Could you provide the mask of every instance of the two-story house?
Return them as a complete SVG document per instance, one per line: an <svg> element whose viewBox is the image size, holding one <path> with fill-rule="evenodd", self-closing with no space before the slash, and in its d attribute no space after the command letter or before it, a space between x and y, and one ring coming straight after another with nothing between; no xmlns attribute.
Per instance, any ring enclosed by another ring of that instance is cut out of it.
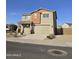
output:
<svg viewBox="0 0 79 59"><path fill-rule="evenodd" d="M57 25L56 20L57 18L56 11L52 11L45 9L39 9L37 10L32 12L28 14L26 13L22 15L22 18L20 22L18 23L23 26L24 33L28 34L32 33L39 34L56 34L56 29Z"/></svg>

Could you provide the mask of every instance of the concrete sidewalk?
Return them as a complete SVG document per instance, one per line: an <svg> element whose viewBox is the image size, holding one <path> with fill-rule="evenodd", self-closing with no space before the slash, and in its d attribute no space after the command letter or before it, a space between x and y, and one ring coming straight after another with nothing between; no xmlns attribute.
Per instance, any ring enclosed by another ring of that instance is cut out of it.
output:
<svg viewBox="0 0 79 59"><path fill-rule="evenodd" d="M29 35L22 37L15 37L17 38L13 37L8 37L7 40L8 41L16 42L25 43L38 44L43 45L56 46L61 46L68 47L72 47L72 36L70 35L56 35L56 38L55 38L51 40L46 38L46 35L36 35L32 34L34 35Z"/></svg>

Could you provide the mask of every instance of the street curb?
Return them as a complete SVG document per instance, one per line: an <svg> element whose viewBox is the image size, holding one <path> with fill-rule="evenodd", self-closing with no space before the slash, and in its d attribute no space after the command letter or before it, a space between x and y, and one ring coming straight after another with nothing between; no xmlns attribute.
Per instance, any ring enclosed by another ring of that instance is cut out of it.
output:
<svg viewBox="0 0 79 59"><path fill-rule="evenodd" d="M39 43L29 42L19 41L7 40L5 41L9 42L7 41L12 42L23 43L27 43L40 45L52 46L56 46L67 47L71 47L73 46L63 45L55 44L51 44ZM28 40L28 39L27 38L27 40Z"/></svg>

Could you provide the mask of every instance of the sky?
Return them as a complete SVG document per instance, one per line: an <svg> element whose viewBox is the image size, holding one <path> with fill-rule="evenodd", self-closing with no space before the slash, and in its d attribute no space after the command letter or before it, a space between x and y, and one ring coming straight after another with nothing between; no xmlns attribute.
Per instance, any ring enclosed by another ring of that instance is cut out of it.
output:
<svg viewBox="0 0 79 59"><path fill-rule="evenodd" d="M71 23L72 21L72 0L6 0L6 23L11 24L12 23L13 24L17 24L18 22L19 20L20 22L23 13L26 13L31 12L40 8L43 8L51 10L55 10L57 13L57 25L60 25L64 23L65 22Z"/></svg>

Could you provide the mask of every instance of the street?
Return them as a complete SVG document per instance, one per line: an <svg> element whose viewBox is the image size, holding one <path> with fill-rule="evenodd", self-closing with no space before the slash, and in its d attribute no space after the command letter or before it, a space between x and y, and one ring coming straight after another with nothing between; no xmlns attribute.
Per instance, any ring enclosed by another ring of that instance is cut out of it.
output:
<svg viewBox="0 0 79 59"><path fill-rule="evenodd" d="M7 41L6 46L6 59L72 59L72 48L71 47L67 47L53 46L39 45L35 44L23 43L11 42ZM56 50L56 51L55 52L55 50ZM54 52L53 53L53 51L54 51Z"/></svg>

